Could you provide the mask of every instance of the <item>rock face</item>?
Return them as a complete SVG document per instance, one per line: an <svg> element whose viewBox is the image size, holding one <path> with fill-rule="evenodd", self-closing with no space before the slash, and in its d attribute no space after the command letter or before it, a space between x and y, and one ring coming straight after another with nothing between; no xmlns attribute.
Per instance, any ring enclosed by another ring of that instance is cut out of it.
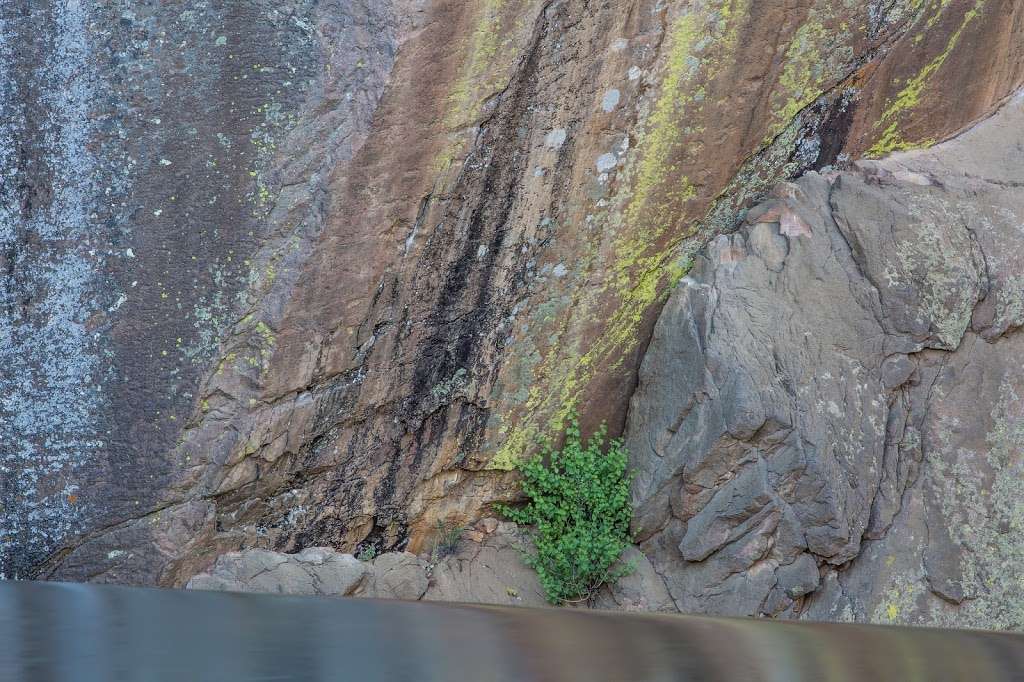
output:
<svg viewBox="0 0 1024 682"><path fill-rule="evenodd" d="M0 7L0 503L0 575L181 586L225 552L255 548L295 553L313 547L422 551L435 520L473 521L488 503L515 495L508 470L542 432L557 432L568 410L585 404L585 428L603 419L621 429L640 360L665 299L700 247L737 225L777 182L859 158L933 144L990 112L1024 80L1024 7L1016 0L308 0L164 3L43 0ZM792 575L779 612L810 583L810 562L853 555L868 501L837 487L823 492L819 531L806 547L781 547ZM708 533L688 537L685 552L697 564L749 524L773 524L771 471L735 482L745 509L714 506L700 519ZM935 331L935 349L957 337L956 325ZM807 227L790 216L780 222L791 236ZM898 467L886 479L895 491L909 473ZM956 307L940 295L927 305Z"/></svg>
<svg viewBox="0 0 1024 682"><path fill-rule="evenodd" d="M1024 291L1019 282L1024 260L1024 92L989 119L935 148L857 163L847 171L813 172L776 188L769 199L751 209L741 230L714 239L670 296L644 359L626 427L627 443L636 469L636 532L642 544L622 557L635 570L592 600L596 608L1017 629L1024 627L1024 592L1015 569L1024 559L1024 402L1024 335ZM524 542L513 526L486 519L465 533L455 555L435 561L407 553L386 553L367 563L329 550L311 548L292 556L256 549L222 556L211 571L189 581L192 588L417 599L540 606L546 603L535 576L520 560Z"/></svg>
<svg viewBox="0 0 1024 682"><path fill-rule="evenodd" d="M1017 571L1024 556L1024 420L1024 336L1018 332L1024 321L1024 95L1019 95L989 120L932 150L903 153L878 162L859 162L847 172L813 173L778 188L769 201L751 210L741 231L715 239L670 297L645 357L627 428L627 444L639 473L635 489L642 546L665 581L677 608L686 612L1007 628L1024 628L1024 591Z"/></svg>

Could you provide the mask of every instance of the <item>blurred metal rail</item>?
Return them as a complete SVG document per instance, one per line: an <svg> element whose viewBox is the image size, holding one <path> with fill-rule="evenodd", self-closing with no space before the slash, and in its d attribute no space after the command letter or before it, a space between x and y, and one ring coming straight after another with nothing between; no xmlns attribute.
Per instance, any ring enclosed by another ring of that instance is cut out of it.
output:
<svg viewBox="0 0 1024 682"><path fill-rule="evenodd" d="M180 591L49 583L0 582L0 682L71 681L80 682L157 681L218 682L287 680L385 682L537 680L636 681L865 681L1024 680L1024 635L855 625L793 623L678 616L651 616L550 609L515 609L481 606Z"/></svg>

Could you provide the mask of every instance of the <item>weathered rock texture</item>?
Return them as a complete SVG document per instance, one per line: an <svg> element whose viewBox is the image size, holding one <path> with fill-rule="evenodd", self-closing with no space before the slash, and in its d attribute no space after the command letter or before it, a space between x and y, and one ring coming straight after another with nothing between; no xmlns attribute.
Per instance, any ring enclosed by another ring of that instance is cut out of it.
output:
<svg viewBox="0 0 1024 682"><path fill-rule="evenodd" d="M989 112L1024 78L1024 7L1016 0L269 0L147 3L43 0L0 7L0 133L3 170L0 253L0 574L179 585L227 551L256 547L292 552L318 546L421 550L435 520L474 518L483 504L514 494L507 470L541 432L557 429L568 409L584 402L588 421L621 427L642 352L666 295L700 247L716 234L734 229L744 210L781 180L852 158L934 143ZM834 547L844 528L814 546L837 560L854 546ZM710 548L693 541L691 557Z"/></svg>
<svg viewBox="0 0 1024 682"><path fill-rule="evenodd" d="M226 365L238 366L233 383L250 387L273 356L274 334L254 311L282 306L281 287L310 255L327 216L327 179L361 147L393 63L398 34L416 15L410 8L397 18L388 5L360 2L102 2L5 2L0 9L0 306L0 576L34 575L49 557L53 575L155 583L167 558L178 554L211 517L210 488L197 493L189 476L227 455L228 442L240 436L226 420L201 453L184 445L194 425L219 421L230 403L246 410L257 407L256 393L216 384Z"/></svg>
<svg viewBox="0 0 1024 682"><path fill-rule="evenodd" d="M536 575L523 561L523 553L529 550L528 540L512 524L485 519L475 528L464 532L457 546L449 556L438 556L435 551L419 556L406 552L389 552L363 562L350 554L342 554L328 548L308 548L296 554L286 554L258 549L227 553L219 557L210 571L194 576L186 585L187 589L334 596L345 596L490 604L539 607L548 605ZM573 606L626 611L676 611L662 580L646 557L635 548L630 548L621 559L634 569L629 575L611 586L605 586L591 602Z"/></svg>
<svg viewBox="0 0 1024 682"><path fill-rule="evenodd" d="M210 572L195 576L186 584L189 589L383 598L533 606L544 606L546 602L535 573L522 563L521 556L524 545L511 523L490 534L480 530L467 531L452 556L418 556L405 552L386 553L365 561L325 548L309 548L297 554L285 554L259 549L229 553L219 557Z"/></svg>
<svg viewBox="0 0 1024 682"><path fill-rule="evenodd" d="M289 555L259 549L229 553L220 557L210 571L193 577L186 586L190 589L304 595L349 596L362 586L372 571L370 565L349 554L340 554L328 548L308 548L297 554Z"/></svg>
<svg viewBox="0 0 1024 682"><path fill-rule="evenodd" d="M776 190L772 199L750 211L741 231L715 239L670 297L645 358L629 418L627 443L639 473L635 488L642 545L681 611L1020 629L1024 626L1024 587L1019 576L1024 553L1024 334L1024 93L989 120L932 150L902 153L878 162L860 162L848 171L809 174Z"/></svg>

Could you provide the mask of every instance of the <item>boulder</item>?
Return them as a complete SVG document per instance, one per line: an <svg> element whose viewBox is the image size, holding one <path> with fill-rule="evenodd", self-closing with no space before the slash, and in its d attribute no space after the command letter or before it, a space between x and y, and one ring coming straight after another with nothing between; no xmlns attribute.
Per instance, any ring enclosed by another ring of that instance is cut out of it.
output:
<svg viewBox="0 0 1024 682"><path fill-rule="evenodd" d="M418 600L423 597L428 587L428 562L408 552L383 553L372 560L368 574L368 580L355 592L355 596L376 598Z"/></svg>
<svg viewBox="0 0 1024 682"><path fill-rule="evenodd" d="M1024 313L1024 95L1016 96L991 118L933 149L898 154L881 161L862 161L841 172L811 173L777 188L769 200L749 211L741 230L714 238L670 297L645 356L628 417L626 442L638 473L633 490L641 546L683 612L1009 628L1024 627L1024 589L1012 570L1024 555L1020 475L1024 444L1018 425L1024 409L1023 335Z"/></svg>
<svg viewBox="0 0 1024 682"><path fill-rule="evenodd" d="M228 553L219 557L210 572L197 575L186 584L189 589L305 595L346 596L353 594L371 572L367 564L348 554L341 554L327 548L310 548L292 555L257 549Z"/></svg>

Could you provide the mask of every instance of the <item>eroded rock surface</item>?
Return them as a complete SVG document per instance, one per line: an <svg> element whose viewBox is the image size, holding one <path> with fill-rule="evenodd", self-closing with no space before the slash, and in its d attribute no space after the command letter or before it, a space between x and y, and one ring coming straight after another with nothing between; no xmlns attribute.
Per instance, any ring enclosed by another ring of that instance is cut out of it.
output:
<svg viewBox="0 0 1024 682"><path fill-rule="evenodd" d="M326 548L310 548L296 554L285 554L263 550L249 550L221 555L209 572L195 576L186 584L189 589L340 596L537 606L547 604L534 572L522 562L523 541L512 524L495 524L490 531L474 529L466 532L452 556L419 556L406 552L386 552L367 561Z"/></svg>
<svg viewBox="0 0 1024 682"><path fill-rule="evenodd" d="M294 553L313 547L422 551L436 519L477 520L488 503L517 494L508 471L543 432L556 432L569 409L584 403L587 427L604 419L620 429L643 351L667 295L693 255L715 235L734 230L743 213L779 181L854 158L932 144L989 112L1024 79L1024 6L1016 0L326 0L162 2L43 1L3 3L0 17L0 407L0 574L179 586L227 552L256 547ZM709 537L688 537L685 550L695 561L752 524L774 524L774 514L760 512L775 473L736 482L744 507L716 506L731 522L701 517ZM861 518L868 502L835 487L814 512L825 525L808 547L835 562L857 550L857 521L828 526L830 515ZM952 344L958 327L937 329L935 344ZM804 590L806 560L789 582ZM787 217L782 228L794 236L806 227Z"/></svg>
<svg viewBox="0 0 1024 682"><path fill-rule="evenodd" d="M209 572L195 576L186 584L189 589L304 595L349 596L363 585L372 567L351 555L338 553L328 548L309 548L295 555L287 555L259 549L228 553L220 557Z"/></svg>
<svg viewBox="0 0 1024 682"><path fill-rule="evenodd" d="M528 543L515 529L514 524L503 523L494 527L493 534L488 535L485 530L470 531L471 535L484 533L483 540L464 542L456 554L445 558L433 568L430 586L424 598L430 600L529 606L543 606L547 603L535 572L523 563L523 554L528 548Z"/></svg>
<svg viewBox="0 0 1024 682"><path fill-rule="evenodd" d="M257 549L228 553L219 557L211 569L192 578L187 584L187 589L421 600L539 607L549 606L535 572L523 562L523 553L529 549L526 539L513 524L484 519L477 527L464 532L456 550L449 556L414 555L407 552L385 553L366 561L326 548L310 548L296 554L286 554ZM579 608L591 607L610 610L671 612L675 608L662 580L646 557L637 548L630 548L621 559L633 570L614 585L605 587L590 603L573 605Z"/></svg>
<svg viewBox="0 0 1024 682"><path fill-rule="evenodd" d="M778 188L769 201L751 210L741 231L715 239L670 297L644 360L627 427L627 444L639 473L634 489L642 547L666 583L678 610L689 612L1005 628L1024 628L1024 591L1017 570L1024 555L1023 336L1018 332L1024 320L1024 96L1019 95L992 118L929 151L909 152L876 162L858 162L849 171L808 175Z"/></svg>
<svg viewBox="0 0 1024 682"><path fill-rule="evenodd" d="M247 370L236 382L247 383L272 358L275 334L252 310L281 305L279 289L323 228L325 187L332 171L360 149L393 63L399 34L416 16L412 9L397 18L386 3L296 1L236 3L209 1L157 3L46 0L5 3L0 8L0 354L0 578L38 575L52 558L62 577L156 584L163 566L212 516L210 503L183 495L199 461L223 461L227 425L219 419L234 388L203 386L218 371L225 352ZM201 452L182 446L192 425L204 419L221 423L221 432Z"/></svg>

